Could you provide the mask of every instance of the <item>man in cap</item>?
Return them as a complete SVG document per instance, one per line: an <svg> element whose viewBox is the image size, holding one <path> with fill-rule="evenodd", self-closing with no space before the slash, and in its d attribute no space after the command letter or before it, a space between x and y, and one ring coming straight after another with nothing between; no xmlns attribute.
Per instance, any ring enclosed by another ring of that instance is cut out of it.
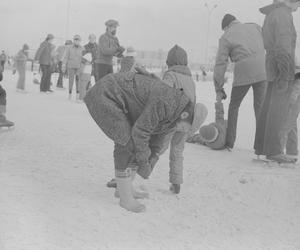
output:
<svg viewBox="0 0 300 250"><path fill-rule="evenodd" d="M79 99L79 79L82 60L83 53L84 49L80 44L81 42L81 38L78 34L73 37L73 44L67 47L63 57L63 64L62 68L64 73L67 70L69 78L69 100L73 99L72 98L72 93L73 89L74 81L76 82L76 101L80 100Z"/></svg>
<svg viewBox="0 0 300 250"><path fill-rule="evenodd" d="M96 79L97 81L103 77L108 74L113 73L113 57L122 57L122 53L126 50L121 46L120 46L118 38L116 36L117 31L117 27L120 26L118 22L114 20L109 20L105 23L106 27L106 33L102 35L99 39L97 58L95 62L96 74Z"/></svg>
<svg viewBox="0 0 300 250"><path fill-rule="evenodd" d="M214 82L218 103L227 97L224 90L225 76L229 59L235 64L233 85L229 107L228 116L228 122L226 142L226 148L233 149L236 138L236 132L239 108L243 100L251 87L254 93L254 108L256 120L258 120L265 96L267 84L266 83L265 58L265 51L260 26L253 23L248 23L242 24L232 15L226 14L222 21L222 29L224 33L219 41L219 46L214 71Z"/></svg>
<svg viewBox="0 0 300 250"><path fill-rule="evenodd" d="M39 48L36 53L35 58L39 63L41 68L42 74L42 76L40 86L40 91L43 92L54 92L50 89L51 81L52 67L55 47L53 44L54 37L52 34L48 34L44 42L42 42Z"/></svg>

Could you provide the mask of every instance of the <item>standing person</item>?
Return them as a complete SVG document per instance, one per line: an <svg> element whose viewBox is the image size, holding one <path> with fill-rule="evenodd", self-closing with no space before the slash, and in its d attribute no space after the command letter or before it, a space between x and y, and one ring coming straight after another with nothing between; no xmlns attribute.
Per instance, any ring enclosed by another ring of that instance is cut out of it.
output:
<svg viewBox="0 0 300 250"><path fill-rule="evenodd" d="M172 88L157 78L156 78L130 72L128 73L118 73L108 75L97 82L86 95L85 102L92 117L98 125L110 139L114 141L115 146L114 151L114 157L115 173L117 184L117 189L120 199L120 206L129 211L139 213L145 211L145 206L140 203L136 200L132 184L136 172L142 177L146 179L150 176L153 166L153 158L156 159L156 152L150 145L153 137L159 138L160 144L157 145L162 146L165 136L177 128L183 132L190 131L193 122L194 112L194 105L182 90Z"/></svg>
<svg viewBox="0 0 300 250"><path fill-rule="evenodd" d="M96 68L95 64L97 57L98 49L98 45L96 41L96 35L92 34L90 34L88 38L89 39L89 43L84 46L84 51L83 55L90 53L92 57L92 75L95 79L95 83L96 81Z"/></svg>
<svg viewBox="0 0 300 250"><path fill-rule="evenodd" d="M79 98L78 102L82 102L84 98L86 95L87 89L87 85L90 83L92 74L92 58L91 54L87 53L89 54L85 54L82 59L82 66L80 71L79 82Z"/></svg>
<svg viewBox="0 0 300 250"><path fill-rule="evenodd" d="M223 87L225 82L225 75L227 68L229 57L235 65L233 85L229 107L228 116L228 123L226 141L226 147L229 149L233 149L236 138L236 134L238 114L241 103L251 87L253 89L254 97L254 108L256 120L258 120L265 96L267 84L266 82L265 59L265 53L261 31L261 27L259 25L252 23L248 23L242 24L233 16L227 13L222 20L222 29L224 33L219 41L219 46L214 71L214 81L217 98L217 102L227 98Z"/></svg>
<svg viewBox="0 0 300 250"><path fill-rule="evenodd" d="M4 50L2 50L2 53L0 55L0 63L3 70L4 72L5 64L7 60L8 59L6 54Z"/></svg>
<svg viewBox="0 0 300 250"><path fill-rule="evenodd" d="M113 73L113 57L122 57L122 53L126 50L121 46L120 46L118 38L116 36L117 32L117 28L120 24L116 21L114 20L110 20L105 23L106 27L106 33L102 35L99 39L97 58L95 62L96 74L96 81L97 81L103 77L108 74Z"/></svg>
<svg viewBox="0 0 300 250"><path fill-rule="evenodd" d="M6 119L6 115L5 117L6 111L6 106L7 102L6 97L6 92L2 87L0 84L0 128L3 127L10 127L14 126L14 123ZM1 64L0 67L0 83L3 79L3 68Z"/></svg>
<svg viewBox="0 0 300 250"><path fill-rule="evenodd" d="M256 138L254 147L256 156L265 155L267 159L279 162L290 162L290 159L285 155L281 144L280 133L288 114L289 99L295 76L295 58L296 38L297 36L293 20L292 12L296 11L300 5L300 0L285 0L279 4L277 0L272 4L260 9L261 13L265 14L265 19L263 27L263 36L266 53L266 63L268 86L266 97L258 124L258 128L256 134Z"/></svg>
<svg viewBox="0 0 300 250"><path fill-rule="evenodd" d="M19 75L18 81L17 84L17 91L25 92L26 71L26 63L27 65L29 46L26 44L24 44L23 47L18 53L15 57L14 62L14 68L15 68Z"/></svg>
<svg viewBox="0 0 300 250"><path fill-rule="evenodd" d="M196 88L195 83L192 78L192 74L188 66L188 57L186 51L177 45L176 45L169 51L166 62L168 69L165 73L163 79L165 83L171 87L177 89L181 89L188 96L190 101L195 105L196 101ZM183 163L184 159L183 154L186 140L194 133L199 129L201 124L203 123L207 116L207 108L203 105L197 104L196 107L199 110L195 111L200 114L200 118L199 127L194 130L191 134L180 131L182 130L176 131L169 135L166 141L167 147L170 143L169 165L170 169L169 176L169 180L171 184L171 191L177 194L180 192L180 186L183 182Z"/></svg>
<svg viewBox="0 0 300 250"><path fill-rule="evenodd" d="M55 48L53 44L54 37L52 34L48 34L44 42L42 42L39 48L36 53L35 58L39 63L42 72L42 76L40 86L40 91L45 93L48 92L48 93L53 92L50 88L51 83L52 65L53 59L52 61L54 49Z"/></svg>
<svg viewBox="0 0 300 250"><path fill-rule="evenodd" d="M75 80L76 84L76 100L79 100L79 78L82 60L83 53L84 49L80 44L81 44L81 38L78 34L73 37L73 45L72 45L67 48L63 57L63 64L62 68L64 72L67 68L69 79L69 100L73 99L72 98L72 93L74 82Z"/></svg>
<svg viewBox="0 0 300 250"><path fill-rule="evenodd" d="M281 145L283 152L286 152L287 156L296 162L298 159L298 132L297 120L299 115L300 109L300 63L296 64L295 77L295 81L292 86L291 93L289 99L289 103L287 119L285 121L283 127L280 132Z"/></svg>
<svg viewBox="0 0 300 250"><path fill-rule="evenodd" d="M58 66L59 75L56 88L63 88L63 81L64 73L62 69L63 59L64 54L67 47L73 44L71 40L67 40L65 43L65 45L59 46L56 51Z"/></svg>

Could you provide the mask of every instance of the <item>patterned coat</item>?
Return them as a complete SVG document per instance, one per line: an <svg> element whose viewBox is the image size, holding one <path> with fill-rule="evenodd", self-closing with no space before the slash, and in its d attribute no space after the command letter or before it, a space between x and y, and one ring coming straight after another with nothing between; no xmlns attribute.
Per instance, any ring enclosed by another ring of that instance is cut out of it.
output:
<svg viewBox="0 0 300 250"><path fill-rule="evenodd" d="M132 138L135 144L136 158L141 167L148 162L151 152L149 145L152 136L162 135L162 137L175 129L176 122L184 110L189 111L194 109L190 107L192 105L188 98L181 90L177 90L170 87L157 78L147 76L133 73L119 73L108 75L97 82L87 94L85 98L85 102L92 117L105 134L117 144L126 145Z"/></svg>

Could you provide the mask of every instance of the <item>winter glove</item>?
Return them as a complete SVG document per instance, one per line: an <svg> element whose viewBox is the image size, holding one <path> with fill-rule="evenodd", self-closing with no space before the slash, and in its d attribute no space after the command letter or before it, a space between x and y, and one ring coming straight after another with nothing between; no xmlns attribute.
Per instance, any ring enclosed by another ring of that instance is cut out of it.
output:
<svg viewBox="0 0 300 250"><path fill-rule="evenodd" d="M289 82L290 81L283 80L279 80L277 83L277 92L282 93L286 92L288 90Z"/></svg>
<svg viewBox="0 0 300 250"><path fill-rule="evenodd" d="M217 102L221 102L222 100L226 100L227 98L227 96L225 91L223 88L219 90L216 92L216 98Z"/></svg>
<svg viewBox="0 0 300 250"><path fill-rule="evenodd" d="M137 173L138 174L143 178L146 179L148 179L151 174L152 170L152 168L150 164L151 163L147 163L145 164L144 164L138 168Z"/></svg>

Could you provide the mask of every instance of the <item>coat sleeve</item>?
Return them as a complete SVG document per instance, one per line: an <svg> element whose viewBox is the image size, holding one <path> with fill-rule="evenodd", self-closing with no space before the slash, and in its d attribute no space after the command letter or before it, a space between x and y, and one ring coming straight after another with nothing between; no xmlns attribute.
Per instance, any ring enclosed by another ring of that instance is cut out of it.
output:
<svg viewBox="0 0 300 250"><path fill-rule="evenodd" d="M226 39L222 38L219 41L219 46L215 64L214 71L214 82L216 91L218 91L222 89L224 85L225 81L225 79L224 79L227 68L229 55L230 55L230 48L229 43Z"/></svg>
<svg viewBox="0 0 300 250"><path fill-rule="evenodd" d="M110 47L109 44L109 39L105 36L101 36L99 40L99 48L103 55L110 56L114 56L116 53L117 52L117 48L115 47Z"/></svg>
<svg viewBox="0 0 300 250"><path fill-rule="evenodd" d="M141 115L138 119L133 127L132 132L132 137L135 144L136 156L137 161L140 166L144 166L148 164L149 158L151 154L150 144L150 140L153 133L161 121L163 121L166 117L166 111L165 104L160 101L151 101L146 107Z"/></svg>
<svg viewBox="0 0 300 250"><path fill-rule="evenodd" d="M68 46L64 51L62 59L63 64L62 62L63 66L65 66L66 68L67 63L70 53L70 49Z"/></svg>
<svg viewBox="0 0 300 250"><path fill-rule="evenodd" d="M39 61L37 60L39 60L42 53L45 48L44 46L40 45L40 46L35 55L35 60Z"/></svg>
<svg viewBox="0 0 300 250"><path fill-rule="evenodd" d="M278 70L279 70L278 81L288 81L293 79L294 73L294 53L293 40L295 35L293 31L294 29L294 25L292 19L289 15L278 15L275 20L275 39L276 45L275 52L276 50L275 60Z"/></svg>

